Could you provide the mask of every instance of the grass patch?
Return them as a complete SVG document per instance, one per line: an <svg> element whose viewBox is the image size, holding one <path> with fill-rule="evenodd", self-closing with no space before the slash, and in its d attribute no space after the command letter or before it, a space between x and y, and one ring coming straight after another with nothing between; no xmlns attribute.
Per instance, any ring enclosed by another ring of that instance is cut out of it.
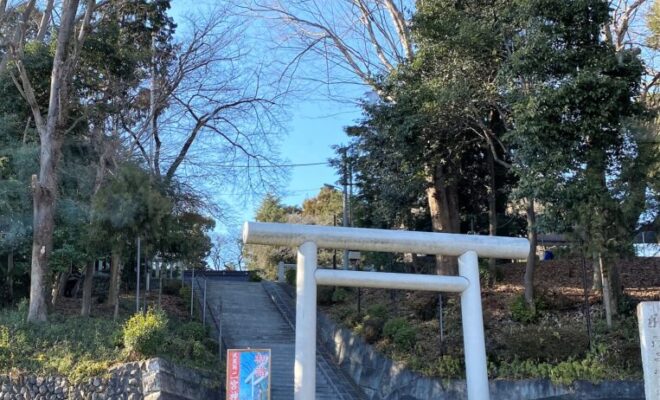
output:
<svg viewBox="0 0 660 400"><path fill-rule="evenodd" d="M221 370L218 366L218 344L209 338L207 328L197 321L182 320L173 313L153 312L138 316L122 313L116 322L110 317L84 317L51 313L47 324L34 324L26 322L27 304L22 302L18 307L0 310L0 373L27 372L42 376L53 375L64 376L74 383L95 376L104 376L113 364L136 361L153 357L161 357L181 365L206 371L220 377Z"/></svg>
<svg viewBox="0 0 660 400"><path fill-rule="evenodd" d="M28 371L39 375L56 375L65 376L74 382L92 376L102 375L111 365L125 360L121 344L121 323L102 318L67 317L55 314L50 315L48 324L33 324L26 322L26 313L23 306L16 309L5 309L0 312L0 373Z"/></svg>

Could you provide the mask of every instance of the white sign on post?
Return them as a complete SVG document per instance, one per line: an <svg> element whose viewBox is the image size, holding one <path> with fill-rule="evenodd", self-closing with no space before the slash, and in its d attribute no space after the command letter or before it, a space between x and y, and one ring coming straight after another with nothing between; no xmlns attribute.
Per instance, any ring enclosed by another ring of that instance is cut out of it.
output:
<svg viewBox="0 0 660 400"><path fill-rule="evenodd" d="M637 308L637 314L639 327L641 351L643 367L645 394L646 400L660 400L660 302L641 302Z"/></svg>

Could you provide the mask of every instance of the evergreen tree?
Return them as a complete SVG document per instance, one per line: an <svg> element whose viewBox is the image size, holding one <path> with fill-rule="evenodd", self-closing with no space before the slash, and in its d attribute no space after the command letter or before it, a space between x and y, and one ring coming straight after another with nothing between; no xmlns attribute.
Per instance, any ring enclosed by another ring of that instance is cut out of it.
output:
<svg viewBox="0 0 660 400"><path fill-rule="evenodd" d="M508 90L514 128L508 137L514 149L516 172L520 179L519 192L539 200L544 206L546 219L554 217L556 229L576 234L579 240L585 243L587 251L594 254L602 268L603 287L609 325L616 312L621 290L617 265L610 261L613 256L625 254L630 248L632 233L624 213L630 202L636 200L629 168L639 153L635 126L628 122L643 115L645 107L636 100L641 82L642 64L635 52L623 50L619 53L601 38L601 30L609 18L608 2L599 0L579 0L568 2L549 0L531 0L516 2L517 29L511 39L511 54L509 63L503 71L504 87Z"/></svg>

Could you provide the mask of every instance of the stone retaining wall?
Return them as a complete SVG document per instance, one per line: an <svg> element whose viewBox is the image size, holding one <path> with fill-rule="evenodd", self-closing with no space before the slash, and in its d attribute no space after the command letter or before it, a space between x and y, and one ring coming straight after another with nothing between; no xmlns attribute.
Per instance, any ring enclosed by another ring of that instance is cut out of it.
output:
<svg viewBox="0 0 660 400"><path fill-rule="evenodd" d="M463 380L442 380L432 379L411 371L382 355L356 335L335 323L325 315L318 313L318 340L332 352L336 361L351 377L363 391L369 400L424 400L431 399L462 400L466 398L466 386ZM597 384L579 381L570 386L556 385L545 379L511 381L505 380L490 380L491 400L527 400L549 398L560 395L562 399L631 399L640 400L644 399L644 390L642 381L626 382L604 382Z"/></svg>
<svg viewBox="0 0 660 400"><path fill-rule="evenodd" d="M55 400L120 399L133 400L146 399L150 400L161 399L220 399L219 383L207 374L181 367L162 359L155 358L149 360L124 364L111 368L108 372L109 377L97 377L72 385L67 379L60 377L39 377L32 375L0 375L0 400Z"/></svg>

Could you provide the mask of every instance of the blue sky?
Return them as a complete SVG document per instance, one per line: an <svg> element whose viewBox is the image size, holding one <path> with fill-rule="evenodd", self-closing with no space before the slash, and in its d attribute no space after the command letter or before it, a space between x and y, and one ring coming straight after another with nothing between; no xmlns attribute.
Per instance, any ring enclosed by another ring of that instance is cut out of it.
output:
<svg viewBox="0 0 660 400"><path fill-rule="evenodd" d="M282 147L282 155L293 164L322 162L335 155L331 146L348 142L348 139L344 132L343 128L355 122L360 117L360 110L355 106L344 106L332 101L312 100L314 101L299 101L291 106L292 117L288 125L290 129L288 134L283 138ZM283 199L287 204L301 204L304 199L315 196L324 183L335 184L338 178L333 168L325 165L292 168L290 178Z"/></svg>

